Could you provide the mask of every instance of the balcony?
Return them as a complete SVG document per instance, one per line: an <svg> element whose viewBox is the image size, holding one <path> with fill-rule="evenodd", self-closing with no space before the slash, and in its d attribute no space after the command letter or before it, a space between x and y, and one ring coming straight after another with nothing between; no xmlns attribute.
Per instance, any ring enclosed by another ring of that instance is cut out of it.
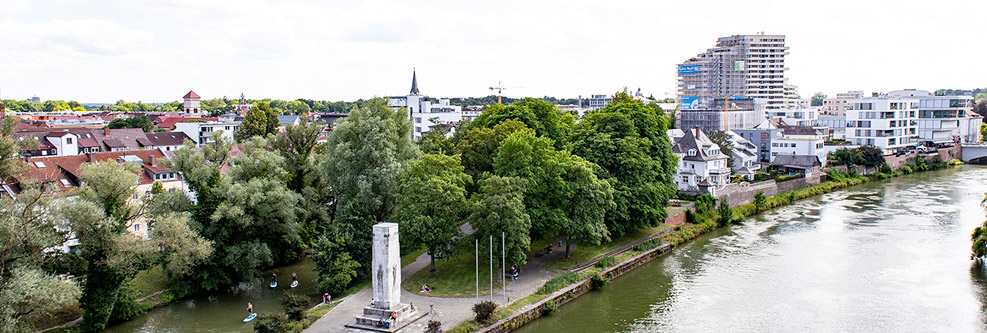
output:
<svg viewBox="0 0 987 333"><path fill-rule="evenodd" d="M731 171L729 168L711 168L713 169L709 169L709 174L712 175L729 175Z"/></svg>

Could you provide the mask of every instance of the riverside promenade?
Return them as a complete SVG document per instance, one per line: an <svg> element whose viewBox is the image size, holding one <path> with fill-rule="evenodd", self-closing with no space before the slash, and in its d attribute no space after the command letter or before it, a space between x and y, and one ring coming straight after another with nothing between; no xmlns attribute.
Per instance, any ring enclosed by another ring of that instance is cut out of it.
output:
<svg viewBox="0 0 987 333"><path fill-rule="evenodd" d="M402 328L399 332L422 332L429 320L437 320L441 322L443 331L449 329L473 317L472 306L479 301L491 299L489 295L476 298L429 297L415 294L402 289L402 303L413 303L418 311L429 312L430 306L434 307L434 314L428 315ZM346 328L344 325L355 321L355 317L363 312L363 307L369 305L372 298L372 287L367 287L343 299L343 301L310 326L305 332L362 332L361 330ZM506 290L511 302L534 293L548 280L557 275L543 268L544 264L563 257L565 252L557 250L552 253L538 257L529 257L528 263L522 267L522 273L517 281L508 281ZM429 255L423 254L412 263L401 269L402 280L419 271L429 267ZM492 300L503 307L505 301L504 290L493 295ZM489 288L489 280L480 282L480 289Z"/></svg>

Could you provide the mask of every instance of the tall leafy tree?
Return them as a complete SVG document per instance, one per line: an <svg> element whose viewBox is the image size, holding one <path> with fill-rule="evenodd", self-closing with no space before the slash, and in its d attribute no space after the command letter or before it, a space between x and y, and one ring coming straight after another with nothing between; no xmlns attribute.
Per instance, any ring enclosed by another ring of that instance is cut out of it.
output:
<svg viewBox="0 0 987 333"><path fill-rule="evenodd" d="M613 185L616 208L607 212L606 220L609 231L616 235L623 235L628 229L659 225L667 215L664 208L675 193L673 178L678 159L671 151L663 112L655 105L646 105L631 99L617 99L618 101L598 110L591 112L574 128L570 144L573 153L599 166L599 176Z"/></svg>
<svg viewBox="0 0 987 333"><path fill-rule="evenodd" d="M493 161L501 142L508 136L513 133L524 130L533 131L518 119L509 119L496 124L493 128L479 127L467 127L457 138L454 150L461 157L465 172L473 178L475 182L479 181L484 173L494 173Z"/></svg>
<svg viewBox="0 0 987 333"><path fill-rule="evenodd" d="M507 261L524 266L531 241L530 233L531 227L531 221L525 209L524 198L525 180L515 177L490 176L481 181L479 197L473 205L469 219L470 223L476 230L473 236L477 239L485 239L494 238L499 244L503 238Z"/></svg>
<svg viewBox="0 0 987 333"><path fill-rule="evenodd" d="M303 119L299 125L289 125L271 141L271 146L285 158L285 169L289 177L287 184L288 188L302 196L299 219L300 228L299 233L304 242L309 244L325 231L325 227L331 222L333 195L325 179L318 169L318 164L325 158L325 154L315 154L315 148L318 144L318 137L325 125L308 122Z"/></svg>
<svg viewBox="0 0 987 333"><path fill-rule="evenodd" d="M731 140L729 134L725 131L721 130L717 130L710 133L709 138L712 142L718 145L722 153L729 157L727 165L732 167L733 163L732 153L734 148Z"/></svg>
<svg viewBox="0 0 987 333"><path fill-rule="evenodd" d="M78 199L63 205L61 211L78 240L82 258L88 263L80 305L85 314L81 327L85 331L103 330L110 321L122 320L142 311L133 301L131 293L126 292L127 282L140 271L157 262L167 262L170 268L182 273L186 266L200 261L209 255L211 248L208 243L187 227L187 220L171 217L162 219L162 226L166 233L155 233L151 241L143 241L126 231L128 225L145 218L143 209L147 203L132 201L137 183L137 170L132 164L109 161L86 165L81 169L83 185Z"/></svg>
<svg viewBox="0 0 987 333"><path fill-rule="evenodd" d="M244 141L254 136L259 136L263 137L268 135L276 133L280 123L277 118L278 114L276 110L272 109L269 103L255 103L246 114L243 121L238 130L234 135L237 141Z"/></svg>
<svg viewBox="0 0 987 333"><path fill-rule="evenodd" d="M971 260L976 260L977 262L982 264L987 256L987 220L985 220L983 224L974 230L971 236L972 243L971 248L972 252L971 255ZM987 195L981 203L981 207L987 205Z"/></svg>
<svg viewBox="0 0 987 333"><path fill-rule="evenodd" d="M827 95L821 92L816 92L816 93L812 95L810 105L813 106L821 106L823 105L823 101L827 98Z"/></svg>
<svg viewBox="0 0 987 333"><path fill-rule="evenodd" d="M336 196L336 212L334 224L338 226L337 231L348 234L350 239L347 250L363 267L370 267L372 237L371 228L374 223L387 221L394 209L395 196L398 192L400 176L412 161L420 157L420 152L411 140L411 124L403 112L392 110L383 99L378 98L369 101L361 107L355 109L329 134L326 158L320 167Z"/></svg>
<svg viewBox="0 0 987 333"><path fill-rule="evenodd" d="M550 103L542 100L531 98L526 98L506 106L498 104L491 105L487 110L469 124L467 128L485 127L491 128L504 121L511 119L518 120L535 131L537 135L549 138L559 147L563 146L575 121L575 117L570 114L560 112Z"/></svg>
<svg viewBox="0 0 987 333"><path fill-rule="evenodd" d="M497 175L502 176L519 177L528 181L524 198L527 211L532 220L532 235L539 236L560 233L566 238L568 256L569 245L575 242L597 244L610 238L604 219L605 213L614 208L612 186L605 180L599 179L595 173L596 165L566 151L554 150L552 141L547 138L537 137L529 131L519 131L507 137L501 144L494 162L494 168Z"/></svg>
<svg viewBox="0 0 987 333"><path fill-rule="evenodd" d="M430 154L446 154L444 155L452 154L454 149L450 139L445 136L445 132L441 128L437 128L423 135L421 139L416 142L419 148L423 153Z"/></svg>
<svg viewBox="0 0 987 333"><path fill-rule="evenodd" d="M465 186L472 181L464 172L457 156L425 154L422 159L411 163L409 168L402 177L393 220L400 223L403 244L413 247L425 247L431 259L430 271L435 272L435 258L444 258L451 254L455 239L459 236L459 226L464 219L467 203Z"/></svg>

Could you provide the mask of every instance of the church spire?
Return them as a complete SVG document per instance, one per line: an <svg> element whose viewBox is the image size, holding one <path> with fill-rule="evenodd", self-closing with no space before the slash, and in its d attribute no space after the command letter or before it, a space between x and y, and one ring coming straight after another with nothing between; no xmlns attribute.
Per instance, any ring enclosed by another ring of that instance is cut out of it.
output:
<svg viewBox="0 0 987 333"><path fill-rule="evenodd" d="M420 93L418 88L415 70L413 68L413 78L412 85L410 93L412 95L419 95Z"/></svg>

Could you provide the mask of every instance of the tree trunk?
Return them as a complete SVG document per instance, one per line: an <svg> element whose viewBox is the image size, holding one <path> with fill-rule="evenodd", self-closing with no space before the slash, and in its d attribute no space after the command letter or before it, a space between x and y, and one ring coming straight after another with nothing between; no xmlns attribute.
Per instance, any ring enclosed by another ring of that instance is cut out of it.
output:
<svg viewBox="0 0 987 333"><path fill-rule="evenodd" d="M565 258L570 258L570 251L571 239L568 235L566 238L565 254Z"/></svg>
<svg viewBox="0 0 987 333"><path fill-rule="evenodd" d="M430 272L434 272L436 271L435 266L435 258L434 254L431 253L431 251L429 252L430 258Z"/></svg>

